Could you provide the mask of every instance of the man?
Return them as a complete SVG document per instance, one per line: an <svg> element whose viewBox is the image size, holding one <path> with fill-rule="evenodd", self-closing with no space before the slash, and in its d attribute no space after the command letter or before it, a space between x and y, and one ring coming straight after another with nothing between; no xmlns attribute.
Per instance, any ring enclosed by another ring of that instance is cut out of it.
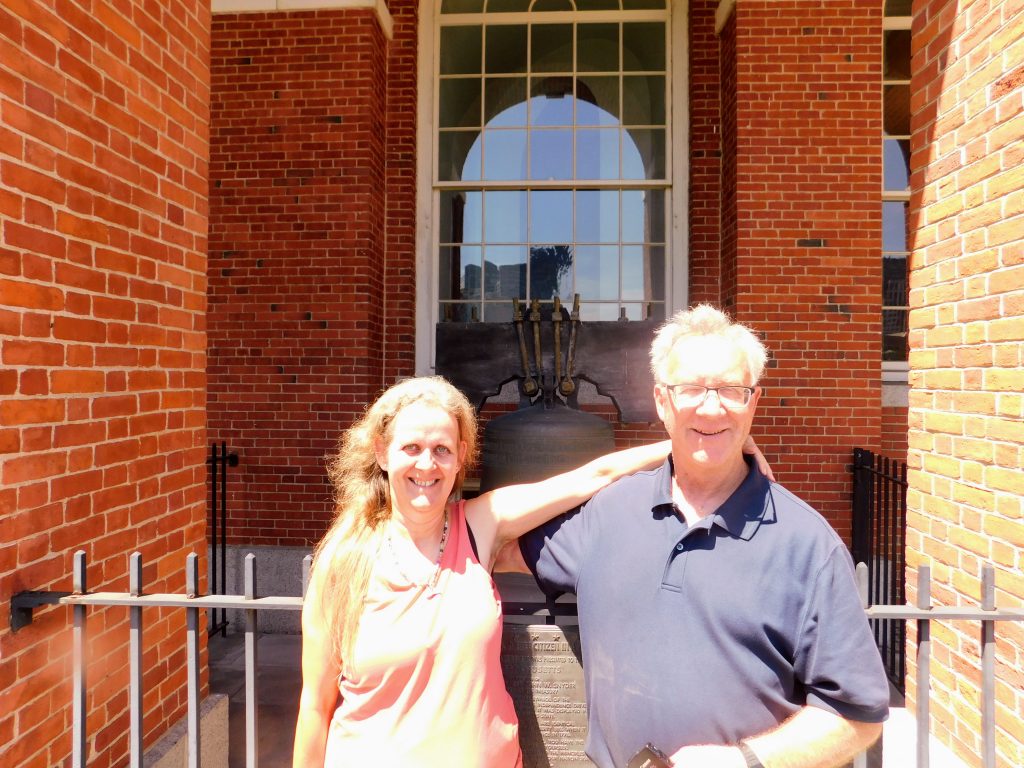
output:
<svg viewBox="0 0 1024 768"><path fill-rule="evenodd" d="M601 768L622 768L649 742L683 768L765 766L769 768L817 768L842 764L877 738L888 710L888 686L856 589L851 558L839 537L819 514L779 485L771 483L741 454L758 402L767 351L752 332L708 305L679 313L659 331L651 349L657 411L672 440L672 455L661 468L624 478L594 497L583 510L529 533L519 541L522 554L541 585L550 595L570 590L577 594L589 717L587 753Z"/></svg>

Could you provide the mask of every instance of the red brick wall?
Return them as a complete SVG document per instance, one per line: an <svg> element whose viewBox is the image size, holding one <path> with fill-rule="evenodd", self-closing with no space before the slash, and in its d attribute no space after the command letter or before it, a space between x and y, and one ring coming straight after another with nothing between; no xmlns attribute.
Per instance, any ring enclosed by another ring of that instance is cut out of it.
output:
<svg viewBox="0 0 1024 768"><path fill-rule="evenodd" d="M689 4L689 120L690 124L689 171L689 303L720 302L721 276L721 204L722 164L719 59L719 41L714 29L717 0L695 0Z"/></svg>
<svg viewBox="0 0 1024 768"><path fill-rule="evenodd" d="M911 210L914 233L910 280L910 413L908 566L931 565L933 601L945 605L978 605L980 598L979 570L984 562L996 566L996 604L1001 607L1024 606L1024 428L1024 192L1024 114L1022 110L1024 11L1018 1L982 0L965 6L948 0L920 0L914 3ZM979 625L959 622L932 628L931 730L971 765L979 765ZM996 726L998 766L1024 766L1024 692L1019 671L1024 667L1024 626L1007 624L996 629ZM909 699L915 699L913 663L908 664ZM908 601L918 599L910 578Z"/></svg>
<svg viewBox="0 0 1024 768"><path fill-rule="evenodd" d="M240 466L232 471L229 501L229 542L260 544L312 544L322 533L330 516L331 500L323 459L334 447L341 432L377 393L383 384L385 209L391 217L400 202L385 201L385 81L387 42L372 10L220 15L213 20L209 293L209 426L211 439L223 440L240 455ZM409 237L408 227L396 227L392 236L396 249ZM397 179L410 172L398 162ZM400 143L388 151L401 154Z"/></svg>
<svg viewBox="0 0 1024 768"><path fill-rule="evenodd" d="M906 461L908 446L908 408L904 406L883 406L881 414L881 452L888 457L901 461Z"/></svg>
<svg viewBox="0 0 1024 768"><path fill-rule="evenodd" d="M730 86L729 59L735 34L735 107L723 96L726 129L735 131L735 293L725 290L725 306L762 333L772 354L756 426L781 481L824 514L845 537L849 534L851 481L847 468L855 445L877 450L880 442L880 205L881 167L878 146L881 129L881 5L873 0L748 0L738 3L723 39L723 85ZM732 220L723 224L724 262L730 260ZM727 165L730 161L730 136L725 136Z"/></svg>
<svg viewBox="0 0 1024 768"><path fill-rule="evenodd" d="M62 607L38 611L35 623L13 635L9 629L9 596L23 590L69 590L73 551L82 547L88 555L88 585L93 589L127 590L128 553L143 551L146 587L158 592L183 590L185 553L204 552L204 347L209 16L203 5L172 0L155 4L138 1L96 5L92 14L76 3L7 2L0 11L0 436L0 764L10 767L62 765L71 747L70 676L67 669L68 614ZM127 618L123 609L90 613L89 761L92 767L127 764ZM185 616L148 612L145 637L146 741L150 743L184 714L184 665L181 647Z"/></svg>

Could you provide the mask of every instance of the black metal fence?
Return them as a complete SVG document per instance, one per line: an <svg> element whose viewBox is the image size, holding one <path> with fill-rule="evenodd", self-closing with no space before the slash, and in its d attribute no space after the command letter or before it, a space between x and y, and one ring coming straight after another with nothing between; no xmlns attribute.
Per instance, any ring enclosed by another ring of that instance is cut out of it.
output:
<svg viewBox="0 0 1024 768"><path fill-rule="evenodd" d="M238 453L228 452L225 441L218 443L211 443L207 464L209 468L210 500L211 518L209 528L211 534L210 549L210 595L226 594L226 535L228 467L237 467L239 462ZM226 609L214 609L210 610L208 632L211 636L219 631L224 637L227 628Z"/></svg>
<svg viewBox="0 0 1024 768"><path fill-rule="evenodd" d="M905 565L907 464L855 447L853 467L854 483L852 534L852 552L855 562L867 564L869 602L873 605L903 605L905 601ZM873 618L871 622L877 644L882 655L890 681L904 694L906 620L894 618Z"/></svg>

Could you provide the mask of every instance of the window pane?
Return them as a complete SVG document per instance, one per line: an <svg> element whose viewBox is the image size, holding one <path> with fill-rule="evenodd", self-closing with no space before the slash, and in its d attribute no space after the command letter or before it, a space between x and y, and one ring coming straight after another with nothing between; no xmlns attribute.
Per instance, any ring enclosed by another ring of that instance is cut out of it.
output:
<svg viewBox="0 0 1024 768"><path fill-rule="evenodd" d="M883 310L883 361L901 361L907 359L907 337L908 315L907 310Z"/></svg>
<svg viewBox="0 0 1024 768"><path fill-rule="evenodd" d="M666 6L664 0L623 0L623 10L663 10Z"/></svg>
<svg viewBox="0 0 1024 768"><path fill-rule="evenodd" d="M443 0L441 11L442 14L473 13L479 13L483 11L483 0Z"/></svg>
<svg viewBox="0 0 1024 768"><path fill-rule="evenodd" d="M633 129L623 131L624 143L622 155L623 159L622 177L636 179L661 179L665 177L665 131L661 129Z"/></svg>
<svg viewBox="0 0 1024 768"><path fill-rule="evenodd" d="M665 76L623 76L623 124L628 125L664 125L666 121L665 102Z"/></svg>
<svg viewBox="0 0 1024 768"><path fill-rule="evenodd" d="M636 243L665 243L664 204L664 190L624 190L622 194L622 241Z"/></svg>
<svg viewBox="0 0 1024 768"><path fill-rule="evenodd" d="M523 25L501 25L486 27L486 73L522 73L526 71L526 41L527 27Z"/></svg>
<svg viewBox="0 0 1024 768"><path fill-rule="evenodd" d="M883 222L883 252L907 252L907 210L908 204L904 202L888 202L883 202L882 218Z"/></svg>
<svg viewBox="0 0 1024 768"><path fill-rule="evenodd" d="M476 74L480 72L481 55L482 27L478 26L454 26L441 28L441 49L440 74Z"/></svg>
<svg viewBox="0 0 1024 768"><path fill-rule="evenodd" d="M614 126L619 124L619 76L584 75L576 79L576 124L586 126Z"/></svg>
<svg viewBox="0 0 1024 768"><path fill-rule="evenodd" d="M882 303L884 307L905 307L908 303L907 266L907 255L883 255L883 298Z"/></svg>
<svg viewBox="0 0 1024 768"><path fill-rule="evenodd" d="M581 308L580 313L582 321L614 321L619 319L620 311L618 303L583 303L581 300Z"/></svg>
<svg viewBox="0 0 1024 768"><path fill-rule="evenodd" d="M886 30L884 36L883 79L909 80L911 76L910 63L911 65L910 30Z"/></svg>
<svg viewBox="0 0 1024 768"><path fill-rule="evenodd" d="M580 293L582 300L616 300L618 296L619 248L613 245L607 246L581 246L576 247L576 292ZM617 313L609 319L616 319Z"/></svg>
<svg viewBox="0 0 1024 768"><path fill-rule="evenodd" d="M912 0L885 0L884 9L884 15L889 17L896 16L911 16L911 4Z"/></svg>
<svg viewBox="0 0 1024 768"><path fill-rule="evenodd" d="M619 145L620 133L618 129L610 129L579 129L576 133L576 179L619 179Z"/></svg>
<svg viewBox="0 0 1024 768"><path fill-rule="evenodd" d="M491 13L514 12L524 12L529 10L530 0L485 0L485 12Z"/></svg>
<svg viewBox="0 0 1024 768"><path fill-rule="evenodd" d="M901 191L909 188L909 166L910 144L909 140L899 139L901 140L888 139L883 142L883 189L887 191Z"/></svg>
<svg viewBox="0 0 1024 768"><path fill-rule="evenodd" d="M535 12L568 11L573 11L574 9L570 0L535 0L531 9Z"/></svg>
<svg viewBox="0 0 1024 768"><path fill-rule="evenodd" d="M575 201L575 238L577 242L602 243L618 243L619 192L611 190L581 190L576 192Z"/></svg>
<svg viewBox="0 0 1024 768"><path fill-rule="evenodd" d="M482 192L442 191L440 195L439 233L439 243L479 243L482 232Z"/></svg>
<svg viewBox="0 0 1024 768"><path fill-rule="evenodd" d="M572 178L572 130L533 130L530 135L530 179L560 180Z"/></svg>
<svg viewBox="0 0 1024 768"><path fill-rule="evenodd" d="M579 24L577 28L577 70L583 72L587 71L608 72L619 72L619 26L615 24Z"/></svg>
<svg viewBox="0 0 1024 768"><path fill-rule="evenodd" d="M577 0L576 3L577 10L582 11L605 10L620 10L619 0Z"/></svg>
<svg viewBox="0 0 1024 768"><path fill-rule="evenodd" d="M530 124L536 126L571 126L573 115L573 80L571 76L547 76L531 79Z"/></svg>
<svg viewBox="0 0 1024 768"><path fill-rule="evenodd" d="M479 322L481 315L479 303L470 304L466 303L453 304L455 303L441 303L439 314L441 322Z"/></svg>
<svg viewBox="0 0 1024 768"><path fill-rule="evenodd" d="M536 73L540 72L567 73L572 71L573 33L573 26L569 24L534 24L531 29L531 71Z"/></svg>
<svg viewBox="0 0 1024 768"><path fill-rule="evenodd" d="M637 300L651 299L664 300L664 246L622 246L622 298Z"/></svg>
<svg viewBox="0 0 1024 768"><path fill-rule="evenodd" d="M666 25L660 22L646 22L642 23L623 23L623 71L654 72L664 72L666 68L665 43Z"/></svg>
<svg viewBox="0 0 1024 768"><path fill-rule="evenodd" d="M883 97L884 109L883 129L886 135L905 136L910 134L910 85L884 85Z"/></svg>
<svg viewBox="0 0 1024 768"><path fill-rule="evenodd" d="M571 301L573 292L573 247L568 244L554 244L550 245L530 246L530 299L549 300L557 296L566 301Z"/></svg>
<svg viewBox="0 0 1024 768"><path fill-rule="evenodd" d="M439 299L444 300L455 300L478 297L480 288L479 284L481 248L474 246L444 246L439 249ZM469 285L465 284L467 279L471 281Z"/></svg>
<svg viewBox="0 0 1024 768"><path fill-rule="evenodd" d="M525 130L488 130L484 134L484 180L521 180L526 178L527 134Z"/></svg>
<svg viewBox="0 0 1024 768"><path fill-rule="evenodd" d="M489 243L525 243L527 239L527 193L522 191L493 191L484 193L485 231L485 241Z"/></svg>
<svg viewBox="0 0 1024 768"><path fill-rule="evenodd" d="M510 299L515 298L526 299L526 278L527 248L523 246L487 246L485 254L485 299ZM487 320L494 320L491 316Z"/></svg>
<svg viewBox="0 0 1024 768"><path fill-rule="evenodd" d="M459 79L441 79L440 84L439 127L480 127L481 80L474 78L461 78Z"/></svg>
<svg viewBox="0 0 1024 768"><path fill-rule="evenodd" d="M530 205L531 223L529 241L535 243L566 243L572 241L572 190L542 190L531 192Z"/></svg>
<svg viewBox="0 0 1024 768"><path fill-rule="evenodd" d="M485 108L484 119L486 127L525 127L527 122L526 86L527 82L525 77L502 78L493 77L485 79Z"/></svg>
<svg viewBox="0 0 1024 768"><path fill-rule="evenodd" d="M439 145L438 176L440 180L479 180L481 175L480 158L479 130L471 131L447 131L439 133Z"/></svg>

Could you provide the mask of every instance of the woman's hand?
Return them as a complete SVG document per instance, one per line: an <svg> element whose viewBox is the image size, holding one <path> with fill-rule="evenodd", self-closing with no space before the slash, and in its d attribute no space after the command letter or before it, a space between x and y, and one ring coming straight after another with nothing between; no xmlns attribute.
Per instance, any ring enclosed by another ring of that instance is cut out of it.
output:
<svg viewBox="0 0 1024 768"><path fill-rule="evenodd" d="M770 465L752 437L748 435L742 449L744 453L751 455L754 459L758 469L763 474L771 481L775 483L775 478Z"/></svg>

